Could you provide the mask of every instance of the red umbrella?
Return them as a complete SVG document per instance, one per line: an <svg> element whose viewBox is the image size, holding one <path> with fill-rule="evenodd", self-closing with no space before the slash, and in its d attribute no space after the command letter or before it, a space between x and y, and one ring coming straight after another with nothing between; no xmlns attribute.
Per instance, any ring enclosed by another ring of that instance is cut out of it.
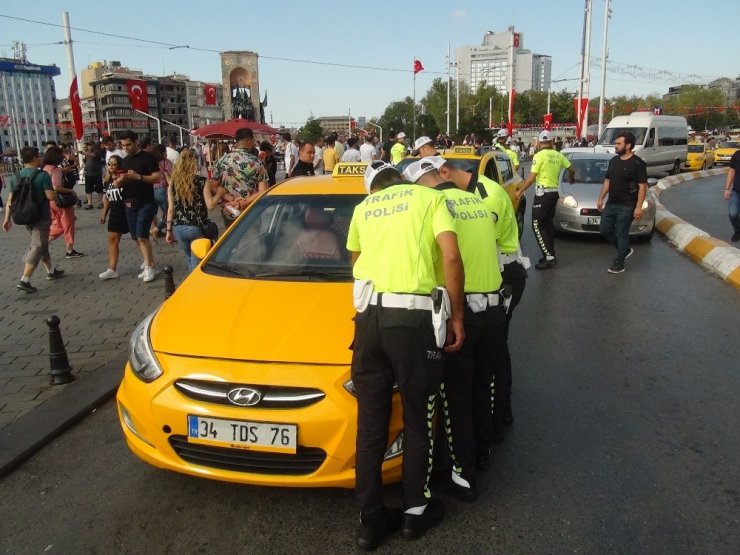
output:
<svg viewBox="0 0 740 555"><path fill-rule="evenodd" d="M239 118L212 124L193 130L192 134L196 136L211 139L233 139L237 130L243 128L250 128L255 134L272 135L277 134L278 130L266 124L244 119Z"/></svg>

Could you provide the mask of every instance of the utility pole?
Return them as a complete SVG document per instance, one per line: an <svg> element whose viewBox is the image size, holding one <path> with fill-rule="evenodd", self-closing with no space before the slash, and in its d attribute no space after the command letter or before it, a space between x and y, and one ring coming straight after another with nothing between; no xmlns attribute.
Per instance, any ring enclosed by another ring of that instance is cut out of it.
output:
<svg viewBox="0 0 740 555"><path fill-rule="evenodd" d="M611 0L605 0L604 30L602 52L601 75L601 87L599 107L598 132L598 138L600 138L603 131L603 117L605 98L606 69L608 57L608 30L609 20L611 16L611 7L610 9Z"/></svg>
<svg viewBox="0 0 740 555"><path fill-rule="evenodd" d="M69 16L68 12L64 11L63 14L64 42L66 49L70 82L70 89L71 91L71 86L77 79L74 61ZM78 164L81 168L84 162L83 150L81 140L77 138L76 142L76 146L78 158ZM77 102L79 107L79 92L77 95L77 99L69 98L70 106L72 102ZM82 136L81 130L76 130L76 135Z"/></svg>
<svg viewBox="0 0 740 555"><path fill-rule="evenodd" d="M446 115L446 134L449 138L450 130L450 92L451 80L450 69L451 65L450 54L450 42L448 42L447 61L447 101L446 108L447 106Z"/></svg>
<svg viewBox="0 0 740 555"><path fill-rule="evenodd" d="M586 4L587 8L586 17L587 17L586 34L585 71L584 91L586 99L588 99L590 94L590 63L591 41L592 13L592 4L593 0L587 0ZM582 128L583 128L583 136L587 138L588 132L589 109L587 104L584 112Z"/></svg>

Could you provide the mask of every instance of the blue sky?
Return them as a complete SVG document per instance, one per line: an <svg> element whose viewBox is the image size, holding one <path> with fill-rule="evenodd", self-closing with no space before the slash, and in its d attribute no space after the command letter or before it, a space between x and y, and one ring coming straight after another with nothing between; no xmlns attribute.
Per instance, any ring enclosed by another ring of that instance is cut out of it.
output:
<svg viewBox="0 0 740 555"><path fill-rule="evenodd" d="M60 24L63 10L68 10L72 27L216 50L251 50L260 53L260 91L268 93L267 120L279 124L301 125L309 115L379 116L388 103L413 94L412 73L406 72L341 67L273 59L286 58L410 71L414 57L420 59L427 71L417 74L417 98L421 97L434 79L444 72L448 41L454 47L480 43L486 30L503 31L512 24L523 35L524 47L551 56L553 80L578 77L584 0L564 0L405 2L401 0L368 2L232 1L206 2L74 1L37 0L25 3L4 1L0 14ZM607 72L606 96L663 93L672 85L740 75L740 2L725 0L705 5L681 0L613 0L609 34L610 61L622 63L621 72ZM107 59L153 74L179 72L199 80L217 82L221 79L218 53L161 47L72 30L77 74L91 62ZM58 64L63 72L56 81L58 96L65 96L70 83L64 46L52 43L63 40L62 29L0 18L0 55L10 55L11 40L27 42L29 60L38 64ZM594 0L591 55L600 59L603 33L604 0ZM591 97L599 96L600 68L592 67ZM576 89L577 81L553 84L553 90ZM667 72L659 76L647 75L626 65Z"/></svg>

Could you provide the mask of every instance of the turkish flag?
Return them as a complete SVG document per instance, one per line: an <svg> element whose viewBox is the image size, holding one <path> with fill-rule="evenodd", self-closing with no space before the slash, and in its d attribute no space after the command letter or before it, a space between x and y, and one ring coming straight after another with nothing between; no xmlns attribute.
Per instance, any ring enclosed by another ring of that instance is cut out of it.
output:
<svg viewBox="0 0 740 555"><path fill-rule="evenodd" d="M515 97L516 93L513 87L510 92L509 103L507 129L508 135L511 136L513 135L514 111Z"/></svg>
<svg viewBox="0 0 740 555"><path fill-rule="evenodd" d="M544 115L544 129L549 131L550 129L551 131L552 123L552 113L549 113Z"/></svg>
<svg viewBox="0 0 740 555"><path fill-rule="evenodd" d="M145 80L126 80L126 86L128 91L128 95L133 109L145 112L148 112L148 104L147 85Z"/></svg>
<svg viewBox="0 0 740 555"><path fill-rule="evenodd" d="M424 68L421 61L416 59L415 58L413 67L414 75L418 73L419 72L424 70Z"/></svg>
<svg viewBox="0 0 740 555"><path fill-rule="evenodd" d="M518 48L520 44L520 37L519 33L513 33L513 46L516 48Z"/></svg>
<svg viewBox="0 0 740 555"><path fill-rule="evenodd" d="M216 105L217 101L217 94L215 86L213 85L206 84L204 87L205 105Z"/></svg>
<svg viewBox="0 0 740 555"><path fill-rule="evenodd" d="M588 98L580 98L580 110L579 107L579 99L575 97L574 102L574 108L576 115L576 137L581 137L582 126L588 105Z"/></svg>
<svg viewBox="0 0 740 555"><path fill-rule="evenodd" d="M74 124L76 137L77 141L81 140L83 133L83 125L82 116L78 86L77 78L75 75L70 87L69 97Z"/></svg>

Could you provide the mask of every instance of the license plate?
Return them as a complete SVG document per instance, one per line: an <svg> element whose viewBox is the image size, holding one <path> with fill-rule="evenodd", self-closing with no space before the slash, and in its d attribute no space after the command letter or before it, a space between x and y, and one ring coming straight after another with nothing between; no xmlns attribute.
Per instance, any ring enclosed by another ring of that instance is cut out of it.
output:
<svg viewBox="0 0 740 555"><path fill-rule="evenodd" d="M256 422L212 418L193 415L188 415L188 441L195 443L249 450L270 451L295 454L297 447L297 425L291 424Z"/></svg>
<svg viewBox="0 0 740 555"><path fill-rule="evenodd" d="M594 217L587 217L586 220L586 225L599 225L600 223L600 216L596 216Z"/></svg>

